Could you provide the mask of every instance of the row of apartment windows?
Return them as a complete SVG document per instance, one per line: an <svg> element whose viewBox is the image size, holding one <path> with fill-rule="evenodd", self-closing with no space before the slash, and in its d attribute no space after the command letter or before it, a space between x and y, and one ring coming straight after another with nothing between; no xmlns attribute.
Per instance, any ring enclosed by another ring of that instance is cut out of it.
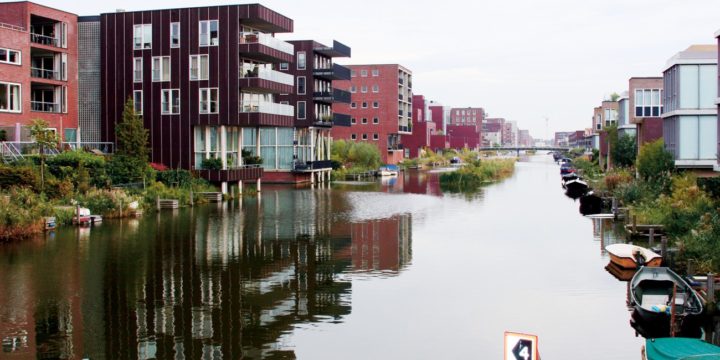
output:
<svg viewBox="0 0 720 360"><path fill-rule="evenodd" d="M201 20L198 24L199 29L198 40L199 46L219 46L219 24L218 20ZM137 50L152 49L152 24L139 24L133 26L133 49ZM169 43L171 48L176 48L180 47L180 22L174 22L170 24L170 39Z"/></svg>
<svg viewBox="0 0 720 360"><path fill-rule="evenodd" d="M0 48L0 63L3 63L15 65L21 65L21 53L20 51L4 48Z"/></svg>
<svg viewBox="0 0 720 360"><path fill-rule="evenodd" d="M373 108L379 108L379 103L378 101L374 101L372 105ZM368 102L365 102L365 101L361 103L361 108L368 108ZM353 109L357 108L357 104L354 102L353 101L350 105L351 108Z"/></svg>
<svg viewBox="0 0 720 360"><path fill-rule="evenodd" d="M368 91L368 86L364 85L360 88L361 93L367 93ZM373 93L379 93L379 86L377 85L373 85L372 90ZM351 86L350 91L351 93L355 93L357 92L357 88L354 84L353 86Z"/></svg>
<svg viewBox="0 0 720 360"><path fill-rule="evenodd" d="M374 117L373 120L373 124L379 124L379 119L378 117ZM366 118L361 118L361 123L364 124L368 124L368 119ZM351 124L356 124L357 122L356 118L352 117L354 118L351 118Z"/></svg>
<svg viewBox="0 0 720 360"><path fill-rule="evenodd" d="M662 97L662 89L635 89L635 116L649 116L658 117L662 112L662 105L661 101Z"/></svg>
<svg viewBox="0 0 720 360"><path fill-rule="evenodd" d="M379 75L379 70L377 69L373 69L371 72L372 76L374 77L378 77ZM366 70L361 70L360 72L360 76L363 77L367 77L368 75L368 71ZM351 70L351 77L357 77L356 71L355 70Z"/></svg>
<svg viewBox="0 0 720 360"><path fill-rule="evenodd" d="M33 89L30 103L31 107L31 111L57 113L67 113L68 109L67 102L67 86L58 86L48 89ZM0 82L0 112L22 113L22 85L16 83Z"/></svg>
<svg viewBox="0 0 720 360"><path fill-rule="evenodd" d="M379 141L379 135L378 133L374 133L373 136L373 140L377 141L378 139ZM368 140L368 134L364 133L362 135L362 140ZM351 139L353 140L357 140L357 134L353 134L355 133L351 134Z"/></svg>
<svg viewBox="0 0 720 360"><path fill-rule="evenodd" d="M190 55L189 70L189 76L190 80L208 80L209 76L209 55ZM170 81L171 65L171 61L170 56L156 56L152 58L151 68L152 78L152 82L163 82ZM143 82L143 57L135 57L133 64L133 76L134 82Z"/></svg>
<svg viewBox="0 0 720 360"><path fill-rule="evenodd" d="M306 70L307 63L306 62L306 52L302 51L304 52L297 52L296 55L296 60L297 70ZM279 69L284 71L289 70L289 63L285 62L279 64Z"/></svg>

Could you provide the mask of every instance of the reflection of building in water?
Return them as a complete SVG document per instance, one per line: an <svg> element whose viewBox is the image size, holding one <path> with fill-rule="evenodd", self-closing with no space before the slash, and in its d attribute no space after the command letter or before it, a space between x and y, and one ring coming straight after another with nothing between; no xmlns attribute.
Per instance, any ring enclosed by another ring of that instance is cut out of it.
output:
<svg viewBox="0 0 720 360"><path fill-rule="evenodd" d="M424 194L437 196L441 196L442 192L440 188L439 177L438 173L431 173L424 171L418 171L411 176L403 176L403 184L404 192L407 193Z"/></svg>

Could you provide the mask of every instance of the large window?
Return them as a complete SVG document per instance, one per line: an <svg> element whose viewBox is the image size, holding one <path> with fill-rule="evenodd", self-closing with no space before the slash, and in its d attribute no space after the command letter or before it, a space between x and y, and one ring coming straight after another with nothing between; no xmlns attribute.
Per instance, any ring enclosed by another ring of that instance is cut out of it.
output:
<svg viewBox="0 0 720 360"><path fill-rule="evenodd" d="M21 84L6 83L0 82L0 112L21 112Z"/></svg>
<svg viewBox="0 0 720 360"><path fill-rule="evenodd" d="M138 25L134 25L133 32L134 36L133 37L134 43L133 47L135 50L146 49L152 49L152 24L140 24Z"/></svg>
<svg viewBox="0 0 720 360"><path fill-rule="evenodd" d="M21 65L21 53L20 51L3 48L0 48L0 63L3 63L17 65Z"/></svg>
<svg viewBox="0 0 720 360"><path fill-rule="evenodd" d="M133 78L134 82L142 82L143 80L143 67L142 69L143 62L143 58L139 57L135 57L137 58L134 58L133 67Z"/></svg>
<svg viewBox="0 0 720 360"><path fill-rule="evenodd" d="M169 56L158 56L152 58L152 82L161 82L170 81L170 72L171 68Z"/></svg>
<svg viewBox="0 0 720 360"><path fill-rule="evenodd" d="M199 46L215 46L219 45L219 25L218 20L208 20L204 21L199 21Z"/></svg>
<svg viewBox="0 0 720 360"><path fill-rule="evenodd" d="M716 159L717 147L717 116L678 116L679 140L678 159L683 160L712 160Z"/></svg>
<svg viewBox="0 0 720 360"><path fill-rule="evenodd" d="M293 164L294 132L294 128L260 128L260 155L263 159L263 167L270 170L279 169L283 169L287 170L291 169Z"/></svg>
<svg viewBox="0 0 720 360"><path fill-rule="evenodd" d="M201 88L199 95L199 112L202 114L218 114L218 88Z"/></svg>
<svg viewBox="0 0 720 360"><path fill-rule="evenodd" d="M679 65L679 75L677 79L679 82L679 109L708 109L716 107L714 102L717 96L717 65Z"/></svg>
<svg viewBox="0 0 720 360"><path fill-rule="evenodd" d="M161 95L161 114L180 114L180 93L179 89L163 89Z"/></svg>
<svg viewBox="0 0 720 360"><path fill-rule="evenodd" d="M180 47L180 23L178 22L174 22L170 23L170 47L172 48L176 48Z"/></svg>
<svg viewBox="0 0 720 360"><path fill-rule="evenodd" d="M136 115L142 115L143 103L143 91L141 90L134 90L133 93L133 99L134 111Z"/></svg>
<svg viewBox="0 0 720 360"><path fill-rule="evenodd" d="M209 76L209 55L190 55L190 80L208 80Z"/></svg>
<svg viewBox="0 0 720 360"><path fill-rule="evenodd" d="M306 68L306 53L304 52L298 52L296 57L297 61L297 69L300 70L305 70Z"/></svg>
<svg viewBox="0 0 720 360"><path fill-rule="evenodd" d="M635 109L634 113L636 117L658 117L662 112L662 102L661 104L662 93L662 89L636 89L634 101Z"/></svg>
<svg viewBox="0 0 720 360"><path fill-rule="evenodd" d="M304 76L298 76L297 79L297 95L305 95L306 93L306 77Z"/></svg>

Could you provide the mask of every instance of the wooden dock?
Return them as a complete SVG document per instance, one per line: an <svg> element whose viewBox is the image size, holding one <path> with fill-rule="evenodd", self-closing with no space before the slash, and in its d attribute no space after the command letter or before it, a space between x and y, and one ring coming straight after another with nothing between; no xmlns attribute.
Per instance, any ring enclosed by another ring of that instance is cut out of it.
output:
<svg viewBox="0 0 720 360"><path fill-rule="evenodd" d="M159 199L159 197L156 201L157 210L166 209L178 209L179 207L179 201L174 199Z"/></svg>
<svg viewBox="0 0 720 360"><path fill-rule="evenodd" d="M197 194L206 200L211 203L215 203L222 202L223 198L223 197L222 193L218 192L201 192Z"/></svg>

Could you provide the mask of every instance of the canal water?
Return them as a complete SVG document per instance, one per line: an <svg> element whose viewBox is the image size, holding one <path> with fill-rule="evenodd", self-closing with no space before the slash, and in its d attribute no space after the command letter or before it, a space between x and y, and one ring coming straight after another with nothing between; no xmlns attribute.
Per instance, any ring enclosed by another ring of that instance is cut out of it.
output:
<svg viewBox="0 0 720 360"><path fill-rule="evenodd" d="M262 195L237 202L152 214L139 219L106 222L90 229L66 229L23 243L0 246L0 358L125 359L290 359L503 359L503 332L512 331L539 335L539 349L543 359L638 359L642 342L629 325L625 285L604 270L608 260L602 245L618 241L608 223L581 217L578 203L562 195L558 167L549 156L535 156L518 163L513 177L472 194L447 194L439 188L438 173L409 171L394 180L363 184L336 183L332 189L295 189L264 186Z"/></svg>

